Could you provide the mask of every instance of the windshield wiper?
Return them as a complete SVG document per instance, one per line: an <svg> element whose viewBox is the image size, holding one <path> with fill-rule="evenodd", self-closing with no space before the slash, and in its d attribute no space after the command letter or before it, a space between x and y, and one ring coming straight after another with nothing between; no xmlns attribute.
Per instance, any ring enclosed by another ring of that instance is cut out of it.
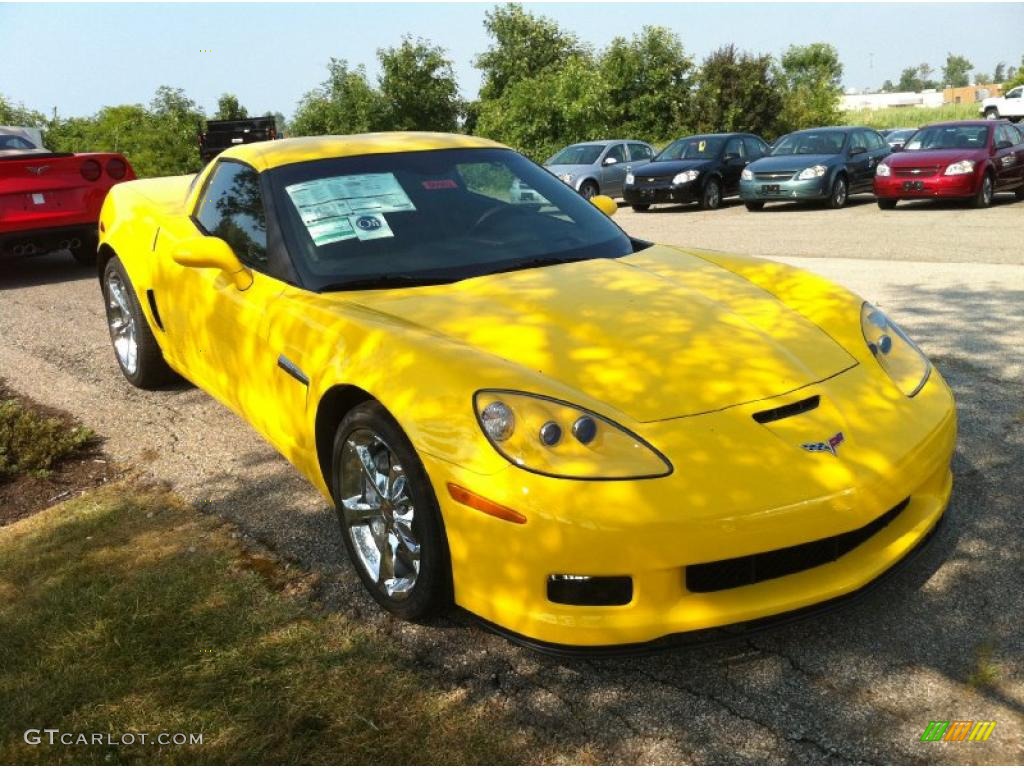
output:
<svg viewBox="0 0 1024 768"><path fill-rule="evenodd" d="M331 283L318 288L318 292L326 292L356 290L367 290L379 288L402 287L411 287L442 284L454 282L460 278L446 277L434 277L404 274L381 274Z"/></svg>

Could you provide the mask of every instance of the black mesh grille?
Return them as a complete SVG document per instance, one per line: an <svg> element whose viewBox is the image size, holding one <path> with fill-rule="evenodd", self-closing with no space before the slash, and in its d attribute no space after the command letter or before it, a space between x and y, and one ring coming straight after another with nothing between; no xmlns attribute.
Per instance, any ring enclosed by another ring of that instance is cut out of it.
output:
<svg viewBox="0 0 1024 768"><path fill-rule="evenodd" d="M781 549L752 555L690 566L686 568L686 587L690 592L701 593L720 591L748 585L792 574L832 562L862 544L896 519L909 503L909 496L890 510L862 528L832 537Z"/></svg>

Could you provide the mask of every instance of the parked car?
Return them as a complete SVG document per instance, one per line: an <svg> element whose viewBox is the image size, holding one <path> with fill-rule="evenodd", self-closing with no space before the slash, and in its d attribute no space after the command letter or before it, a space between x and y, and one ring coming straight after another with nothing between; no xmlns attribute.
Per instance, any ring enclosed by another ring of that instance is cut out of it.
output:
<svg viewBox="0 0 1024 768"><path fill-rule="evenodd" d="M55 153L47 150L36 137L38 132L12 127L0 128L0 257L23 257L59 250L69 250L74 258L83 263L95 261L97 242L97 224L100 210L108 190L119 182L134 179L135 175L128 161L119 153Z"/></svg>
<svg viewBox="0 0 1024 768"><path fill-rule="evenodd" d="M876 164L891 153L890 147L878 132L865 127L826 127L793 132L777 140L769 155L750 164L741 174L740 195L749 211L760 211L767 202L822 201L830 208L842 208L852 194L871 193Z"/></svg>
<svg viewBox="0 0 1024 768"><path fill-rule="evenodd" d="M633 240L609 220L615 201L596 195L590 203L522 155L484 138L461 135L388 133L261 142L227 149L197 177L153 179L115 186L102 212L101 287L114 357L130 384L156 388L178 372L238 413L269 441L335 506L353 569L376 602L399 617L419 620L457 604L513 636L559 647L625 645L786 613L858 592L914 551L938 524L950 498L957 414L950 389L912 340L884 313L842 287L784 264ZM503 199L515 176L551 204L525 207Z"/></svg>
<svg viewBox="0 0 1024 768"><path fill-rule="evenodd" d="M647 162L656 153L648 143L632 140L604 140L570 145L559 151L543 164L548 170L588 199L599 194L621 198L626 174L636 165Z"/></svg>
<svg viewBox="0 0 1024 768"><path fill-rule="evenodd" d="M1014 191L1019 199L1024 198L1024 131L1006 121L975 120L938 123L924 127L915 133L900 152L891 156L878 166L874 182L874 190L880 209L894 209L900 199L948 198L969 200L976 207L988 207L997 192Z"/></svg>
<svg viewBox="0 0 1024 768"><path fill-rule="evenodd" d="M278 139L276 118L272 116L261 117L227 120L208 120L198 133L198 141L201 160L206 164L224 150L236 145Z"/></svg>
<svg viewBox="0 0 1024 768"><path fill-rule="evenodd" d="M993 120L1004 118L1019 122L1024 116L1024 85L1013 88L1002 97L991 97L983 100L979 112L987 119Z"/></svg>
<svg viewBox="0 0 1024 768"><path fill-rule="evenodd" d="M883 137L893 151L898 151L903 148L904 144L918 129L914 128L901 128L899 129L892 129L886 132L880 132Z"/></svg>
<svg viewBox="0 0 1024 768"><path fill-rule="evenodd" d="M748 163L766 155L770 149L765 141L754 134L727 133L689 136L672 142L647 164L634 167L625 177L624 200L639 212L647 211L653 203L686 203L699 202L703 209L717 209L724 198L738 195L741 173Z"/></svg>

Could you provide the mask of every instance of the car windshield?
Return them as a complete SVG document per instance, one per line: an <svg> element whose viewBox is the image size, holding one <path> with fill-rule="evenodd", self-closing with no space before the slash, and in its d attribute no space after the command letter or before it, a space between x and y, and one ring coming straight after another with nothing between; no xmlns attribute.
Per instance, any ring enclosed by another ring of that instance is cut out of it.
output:
<svg viewBox="0 0 1024 768"><path fill-rule="evenodd" d="M602 145L595 145L583 144L581 145L573 145L565 148L552 157L546 164L549 165L590 165L596 163L605 146Z"/></svg>
<svg viewBox="0 0 1024 768"><path fill-rule="evenodd" d="M906 129L902 130L895 130L886 135L886 138L888 142L904 141L915 133L917 129Z"/></svg>
<svg viewBox="0 0 1024 768"><path fill-rule="evenodd" d="M596 258L616 258L635 252L633 242L605 215L553 175L509 149L455 149L336 158L286 165L268 172L282 234L305 286L322 291L452 282L481 275ZM525 188L532 190L526 201L514 191Z"/></svg>
<svg viewBox="0 0 1024 768"><path fill-rule="evenodd" d="M972 126L932 126L918 130L904 146L904 151L920 151L950 149L981 149L988 145L988 126Z"/></svg>
<svg viewBox="0 0 1024 768"><path fill-rule="evenodd" d="M718 156L724 144L725 140L721 137L695 136L677 140L668 145L655 157L653 161L698 159L712 159Z"/></svg>
<svg viewBox="0 0 1024 768"><path fill-rule="evenodd" d="M841 131L807 131L788 135L779 140L771 152L771 156L790 155L822 155L837 154L841 152L845 143L847 134Z"/></svg>

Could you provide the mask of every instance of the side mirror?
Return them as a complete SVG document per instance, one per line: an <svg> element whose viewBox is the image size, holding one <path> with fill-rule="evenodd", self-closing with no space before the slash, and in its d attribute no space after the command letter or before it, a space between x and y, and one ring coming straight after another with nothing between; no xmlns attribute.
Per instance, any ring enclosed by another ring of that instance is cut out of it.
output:
<svg viewBox="0 0 1024 768"><path fill-rule="evenodd" d="M606 157L603 162L603 165L608 166L616 164L619 161L614 157Z"/></svg>
<svg viewBox="0 0 1024 768"><path fill-rule="evenodd" d="M589 200L596 208L609 217L614 216L618 209L617 203L611 197L604 195L596 195Z"/></svg>
<svg viewBox="0 0 1024 768"><path fill-rule="evenodd" d="M173 254L173 261L182 266L192 268L207 268L218 269L228 277L239 290L245 290L252 285L252 274L241 262L227 243L220 238L209 236L198 236L181 242Z"/></svg>
<svg viewBox="0 0 1024 768"><path fill-rule="evenodd" d="M861 146L852 147L849 153L851 157L854 156L866 153L867 149Z"/></svg>

